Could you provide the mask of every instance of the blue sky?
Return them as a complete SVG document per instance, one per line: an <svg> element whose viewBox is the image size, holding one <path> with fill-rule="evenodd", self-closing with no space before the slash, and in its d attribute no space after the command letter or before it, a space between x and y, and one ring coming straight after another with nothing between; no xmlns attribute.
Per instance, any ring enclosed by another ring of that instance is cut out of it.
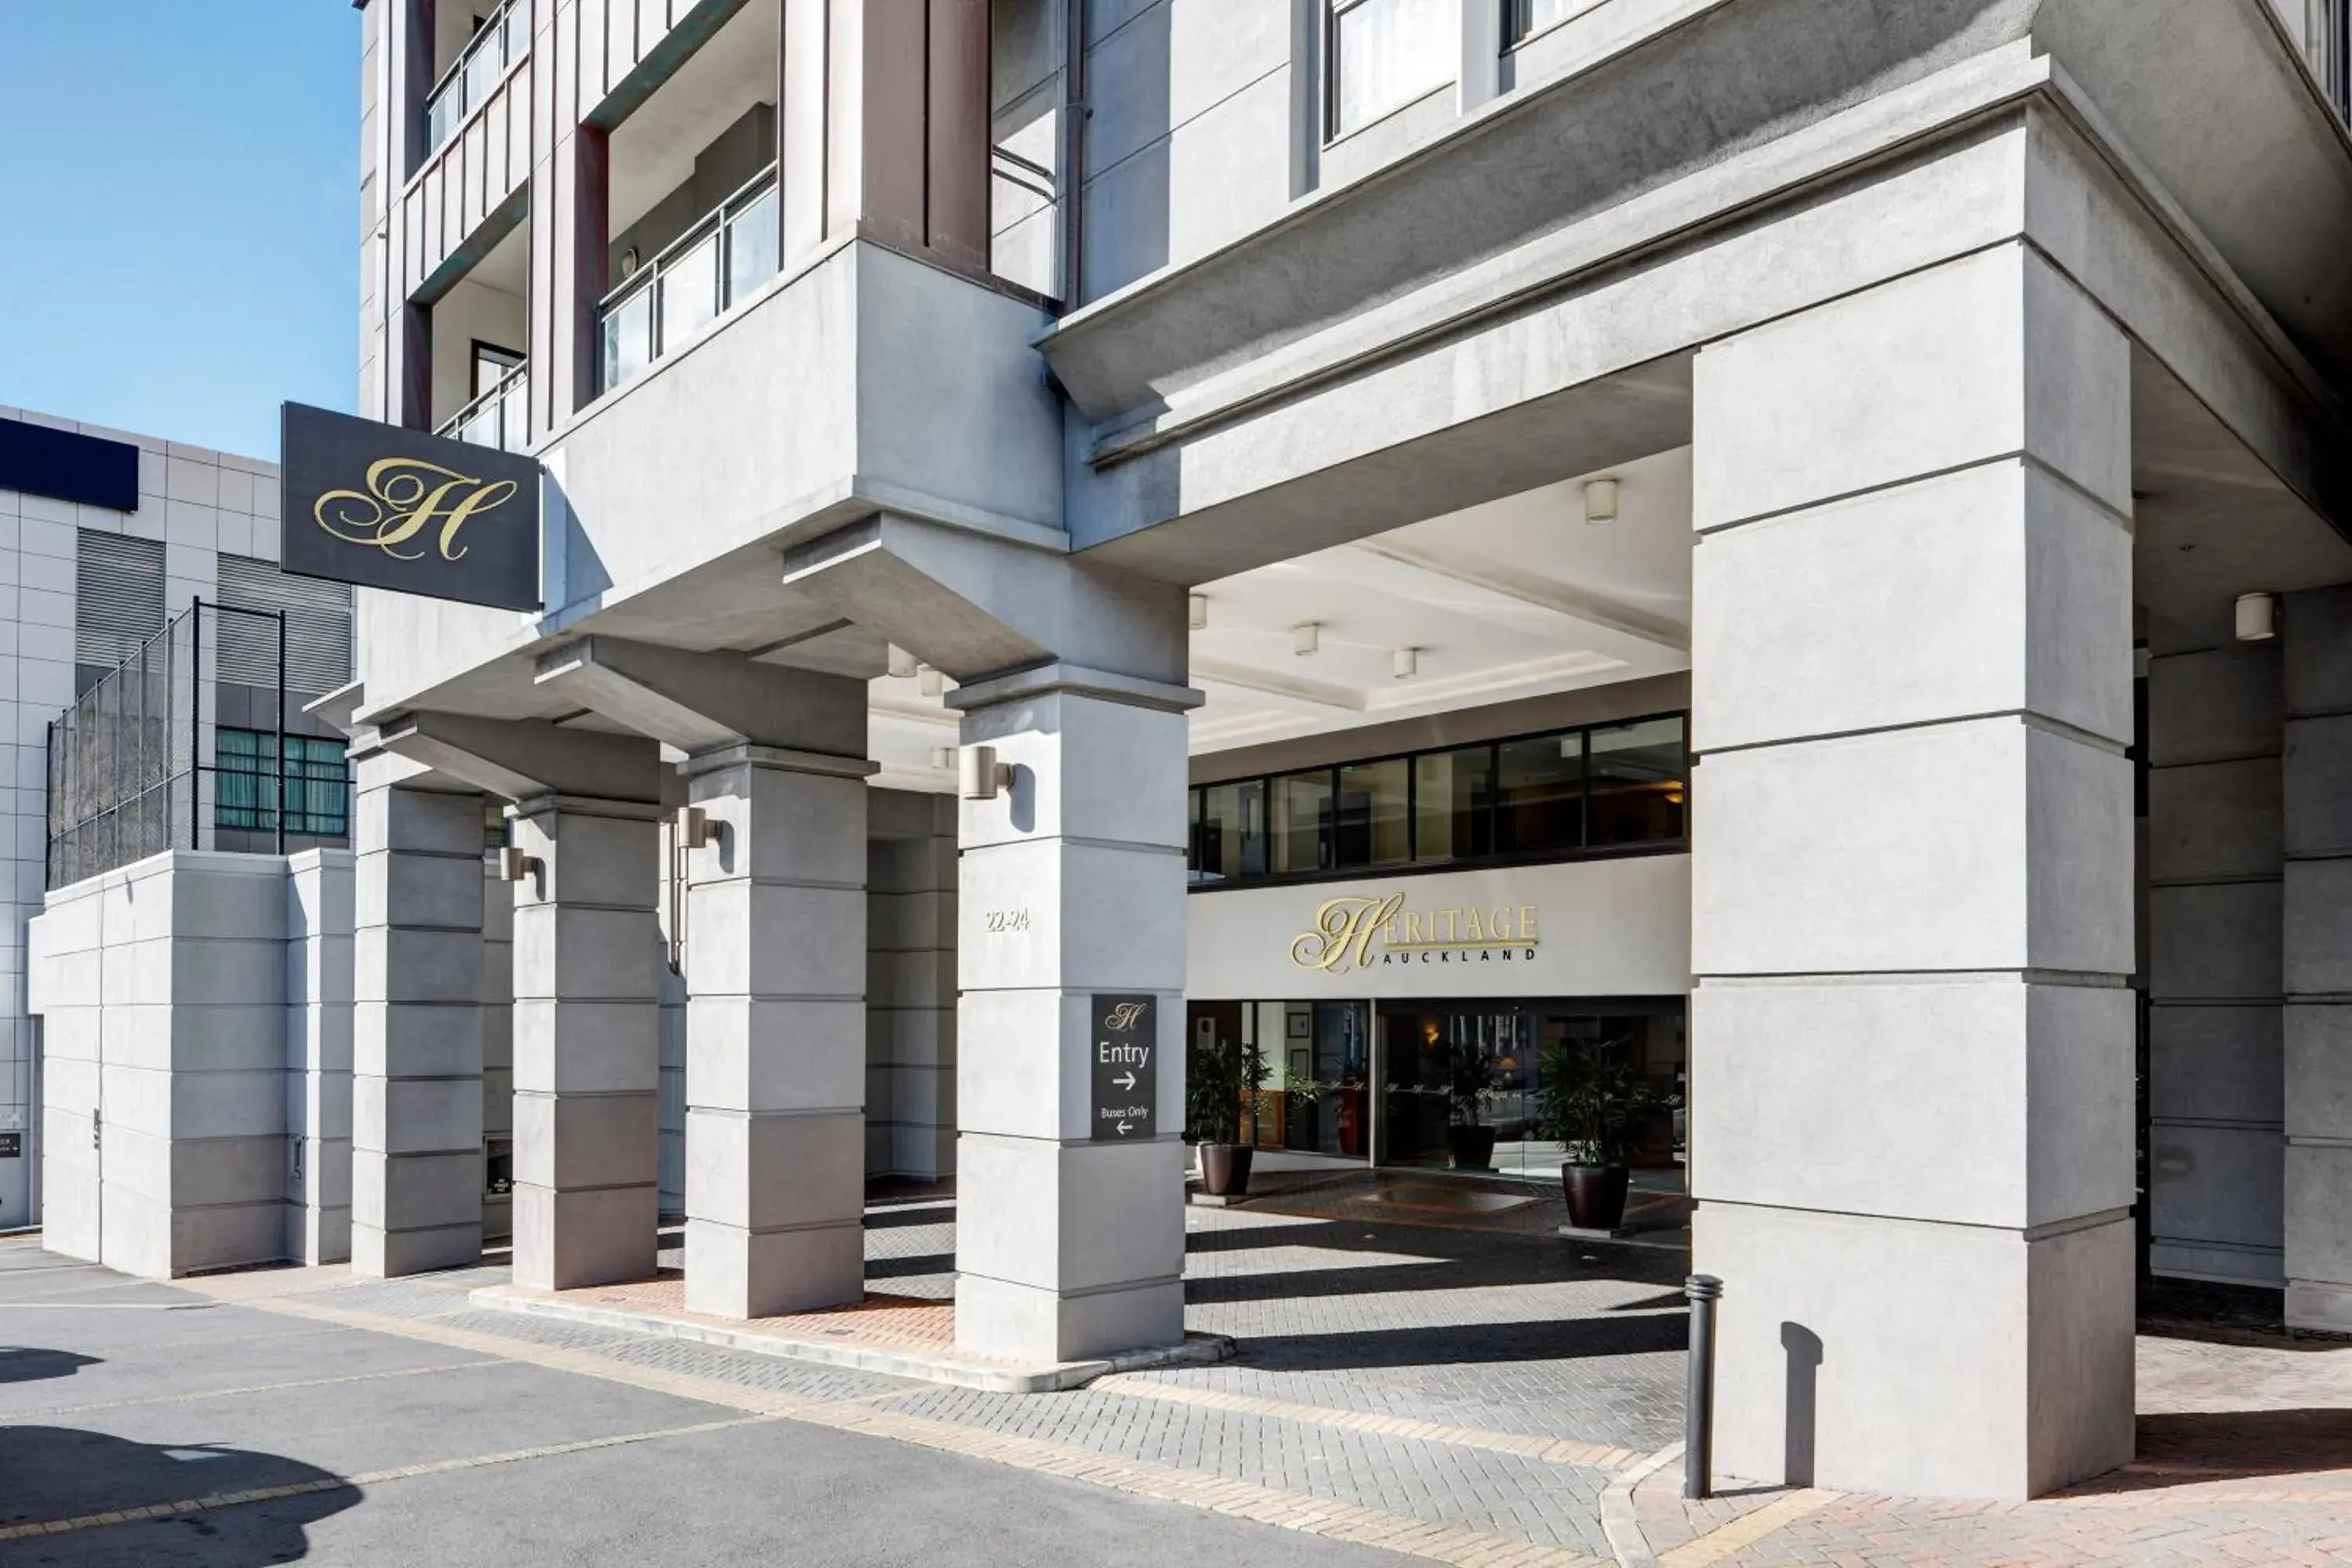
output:
<svg viewBox="0 0 2352 1568"><path fill-rule="evenodd" d="M288 398L348 411L354 402L357 321L358 14L346 0L0 0L0 402L268 459L277 457L277 405Z"/></svg>

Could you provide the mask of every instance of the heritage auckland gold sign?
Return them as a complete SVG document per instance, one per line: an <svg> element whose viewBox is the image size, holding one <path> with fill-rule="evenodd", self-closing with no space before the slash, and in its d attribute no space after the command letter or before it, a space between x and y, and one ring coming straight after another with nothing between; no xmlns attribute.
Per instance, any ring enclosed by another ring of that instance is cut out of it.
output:
<svg viewBox="0 0 2352 1568"><path fill-rule="evenodd" d="M530 458L289 403L282 409L280 526L284 569L291 573L498 607L540 609L540 466Z"/></svg>
<svg viewBox="0 0 2352 1568"><path fill-rule="evenodd" d="M1530 904L1482 907L1461 905L1416 910L1409 908L1406 894L1401 892L1381 895L1348 895L1328 900L1318 908L1308 929L1294 938L1288 952L1297 967L1335 974L1394 963L1515 963L1533 961L1539 942L1538 907Z"/></svg>

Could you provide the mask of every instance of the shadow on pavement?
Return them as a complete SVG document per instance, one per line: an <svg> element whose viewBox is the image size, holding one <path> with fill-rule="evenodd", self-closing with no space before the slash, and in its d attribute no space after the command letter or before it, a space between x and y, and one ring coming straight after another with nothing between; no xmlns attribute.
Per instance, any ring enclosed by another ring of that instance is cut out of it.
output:
<svg viewBox="0 0 2352 1568"><path fill-rule="evenodd" d="M37 1347L0 1345L0 1385L71 1376L81 1367L98 1363L100 1359L69 1352Z"/></svg>
<svg viewBox="0 0 2352 1568"><path fill-rule="evenodd" d="M1549 1361L1684 1352L1687 1344L1687 1319L1677 1314L1615 1319L1581 1318L1543 1321L1466 1324L1444 1329L1415 1328L1305 1335L1251 1335L1240 1339L1237 1363L1288 1371L1326 1371L1425 1365Z"/></svg>
<svg viewBox="0 0 2352 1568"><path fill-rule="evenodd" d="M0 1430L0 1528L64 1521L244 1492L296 1489L290 1494L140 1520L0 1542L0 1565L57 1564L80 1568L247 1568L301 1561L309 1552L308 1526L359 1502L360 1489L329 1472L282 1456L205 1445L152 1446L81 1429L16 1425Z"/></svg>

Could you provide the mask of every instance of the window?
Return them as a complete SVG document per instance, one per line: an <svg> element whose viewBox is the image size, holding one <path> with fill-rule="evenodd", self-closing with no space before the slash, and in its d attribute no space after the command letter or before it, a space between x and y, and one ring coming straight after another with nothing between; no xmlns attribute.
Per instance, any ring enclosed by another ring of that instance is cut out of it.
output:
<svg viewBox="0 0 2352 1568"><path fill-rule="evenodd" d="M1426 754L1414 759L1415 859L1439 862L1493 854L1494 748L1485 745L1450 752Z"/></svg>
<svg viewBox="0 0 2352 1568"><path fill-rule="evenodd" d="M348 836L348 767L342 741L291 734L285 736L286 825L288 833L333 837ZM275 832L278 780L268 758L275 732L223 726L216 730L215 750L215 823L220 828Z"/></svg>
<svg viewBox="0 0 2352 1568"><path fill-rule="evenodd" d="M1516 43L1595 7L1601 0L1507 0L1507 42Z"/></svg>
<svg viewBox="0 0 2352 1568"><path fill-rule="evenodd" d="M1580 847L1583 844L1583 741L1580 731L1503 742L1497 749L1497 849L1506 854Z"/></svg>
<svg viewBox="0 0 2352 1568"><path fill-rule="evenodd" d="M1591 778L1587 809L1588 841L1595 847L1683 837L1685 793L1683 727L1679 719L1667 719L1591 731Z"/></svg>
<svg viewBox="0 0 2352 1568"><path fill-rule="evenodd" d="M1328 135L1340 137L1455 79L1460 47L1458 0L1331 0L1328 38L1329 68Z"/></svg>
<svg viewBox="0 0 2352 1568"><path fill-rule="evenodd" d="M498 385L524 363L525 356L520 353L476 340L473 343L473 354L469 400L480 398Z"/></svg>
<svg viewBox="0 0 2352 1568"><path fill-rule="evenodd" d="M1686 718L1678 714L1350 763L1292 773L1196 786L1192 793L1191 880L1195 887L1244 883L1262 878L1331 877L1406 866L1433 868L1501 858L1543 858L1681 846L1687 837Z"/></svg>
<svg viewBox="0 0 2352 1568"><path fill-rule="evenodd" d="M1346 765L1339 768L1335 819L1334 863L1339 868L1370 868L1402 864L1411 859L1409 763L1402 757Z"/></svg>

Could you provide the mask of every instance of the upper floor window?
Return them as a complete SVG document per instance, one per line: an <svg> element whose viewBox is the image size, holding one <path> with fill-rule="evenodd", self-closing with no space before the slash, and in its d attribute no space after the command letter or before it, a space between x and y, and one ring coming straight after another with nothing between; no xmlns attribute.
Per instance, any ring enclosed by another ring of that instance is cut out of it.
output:
<svg viewBox="0 0 2352 1568"><path fill-rule="evenodd" d="M1454 865L1498 858L1537 859L1682 843L1687 836L1685 718L1678 714L1629 722L1585 727L1201 786L1193 790L1191 878L1196 885L1376 871L1388 867Z"/></svg>
<svg viewBox="0 0 2352 1568"><path fill-rule="evenodd" d="M2352 0L2312 0L2307 14L2306 55L2329 100L2339 115L2352 118Z"/></svg>
<svg viewBox="0 0 2352 1568"><path fill-rule="evenodd" d="M1459 0L1330 0L1328 37L1328 135L1337 139L1455 79L1460 54Z"/></svg>
<svg viewBox="0 0 2352 1568"><path fill-rule="evenodd" d="M607 391L625 384L719 316L748 300L778 273L780 219L775 167L771 165L719 207L698 221L649 263L637 268L600 304L601 388Z"/></svg>
<svg viewBox="0 0 2352 1568"><path fill-rule="evenodd" d="M1514 44L1596 6L1602 0L1505 0L1507 19L1506 43Z"/></svg>
<svg viewBox="0 0 2352 1568"><path fill-rule="evenodd" d="M530 7L527 0L510 0L482 20L457 60L433 88L426 100L426 156L437 151L474 110L486 100L510 68L530 51Z"/></svg>

